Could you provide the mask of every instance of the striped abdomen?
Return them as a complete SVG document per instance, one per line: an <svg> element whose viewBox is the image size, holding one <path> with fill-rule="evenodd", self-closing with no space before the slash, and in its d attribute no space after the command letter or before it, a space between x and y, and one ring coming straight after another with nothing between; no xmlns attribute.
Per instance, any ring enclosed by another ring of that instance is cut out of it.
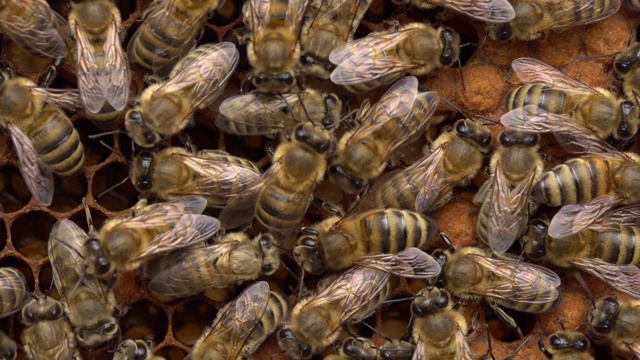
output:
<svg viewBox="0 0 640 360"><path fill-rule="evenodd" d="M572 159L563 164L559 165L544 173L539 180L533 187L532 196L535 201L542 204L546 204L550 206L558 206L588 202L595 198L606 194L610 192L612 186L610 181L612 164L601 157L595 156L584 156L584 157Z"/></svg>
<svg viewBox="0 0 640 360"><path fill-rule="evenodd" d="M281 294L277 292L271 291L269 295L269 301L264 313L260 320L246 341L242 351L244 358L249 358L265 340L270 335L281 325L284 319L288 317L290 310L289 304L286 298Z"/></svg>
<svg viewBox="0 0 640 360"><path fill-rule="evenodd" d="M69 119L59 108L49 105L42 112L37 120L28 129L26 133L32 141L34 147L43 162L47 164L55 174L64 177L69 177L79 174L82 170L84 163L84 149L78 133Z"/></svg>
<svg viewBox="0 0 640 360"><path fill-rule="evenodd" d="M522 312L531 313L546 313L551 311L558 305L561 300L560 295L556 289L552 287L546 287L540 291L531 295L531 296L527 298L519 294L518 300L492 298L492 301L501 306ZM535 303L535 302L544 298L551 298L557 296L554 301L546 302L541 302ZM513 291L517 293L519 284L513 284Z"/></svg>
<svg viewBox="0 0 640 360"><path fill-rule="evenodd" d="M354 84L346 85L338 84L350 93L363 93L368 92L379 87L390 84L394 82L404 76L405 74L401 72L393 73L374 80Z"/></svg>
<svg viewBox="0 0 640 360"><path fill-rule="evenodd" d="M379 308L382 303L387 300L393 290L395 289L399 282L400 278L396 276L392 275L388 275L386 282L383 286L382 290L374 296L369 298L368 301L364 302L363 305L358 312L353 315L349 321L353 323L357 323L360 322L373 314L374 311Z"/></svg>
<svg viewBox="0 0 640 360"><path fill-rule="evenodd" d="M599 258L609 263L622 265L623 264L632 264L638 266L640 265L640 227L634 226L624 226L620 225L618 229L601 232L597 232L589 230L596 238L596 244L593 255L594 257Z"/></svg>
<svg viewBox="0 0 640 360"><path fill-rule="evenodd" d="M30 292L27 288L26 281L22 273L16 269L8 267L0 268L0 318L7 316L21 309L30 298Z"/></svg>
<svg viewBox="0 0 640 360"><path fill-rule="evenodd" d="M359 228L363 231L362 238L366 239L365 246L368 246L368 253L384 253L391 254L399 252L412 247L425 247L429 241L433 239L437 233L437 226L434 220L428 217L424 217L417 213L405 210L387 209L388 210L372 211L367 213L360 218L360 223Z"/></svg>
<svg viewBox="0 0 640 360"><path fill-rule="evenodd" d="M369 210L372 209L402 209L415 210L415 204L418 188L413 185L415 176L411 175L405 170L396 170L393 174L385 176L383 182L377 181L362 201L361 209Z"/></svg>
<svg viewBox="0 0 640 360"><path fill-rule="evenodd" d="M558 24L557 28L566 28L572 26L569 24L576 24L585 25L593 22L602 19L604 15L612 10L613 7L618 7L620 3L610 0L563 0L555 4L555 10L551 12L553 18L552 22Z"/></svg>
<svg viewBox="0 0 640 360"><path fill-rule="evenodd" d="M566 94L561 91L550 89L548 85L540 83L534 83L521 86L509 92L505 99L505 105L508 111L528 105L536 105L549 112L557 114L568 114L570 110L568 108L569 104L569 100Z"/></svg>

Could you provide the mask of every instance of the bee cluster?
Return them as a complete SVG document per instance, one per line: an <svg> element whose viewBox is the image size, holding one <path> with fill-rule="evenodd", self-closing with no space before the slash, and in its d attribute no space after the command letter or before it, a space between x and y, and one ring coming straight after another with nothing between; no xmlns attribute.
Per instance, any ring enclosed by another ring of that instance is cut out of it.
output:
<svg viewBox="0 0 640 360"><path fill-rule="evenodd" d="M316 357L368 359L472 358L599 359L640 357L640 223L640 176L636 136L640 121L638 46L633 38L638 22L634 1L604 0L477 1L279 0L218 1L16 0L0 5L0 29L3 35L0 76L0 205L0 359L26 358L138 359ZM571 273L584 275L586 286Z"/></svg>

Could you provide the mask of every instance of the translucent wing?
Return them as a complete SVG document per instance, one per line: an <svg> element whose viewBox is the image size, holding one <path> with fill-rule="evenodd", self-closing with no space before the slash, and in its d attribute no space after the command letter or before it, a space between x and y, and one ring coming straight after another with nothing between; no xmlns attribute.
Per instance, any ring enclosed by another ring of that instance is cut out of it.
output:
<svg viewBox="0 0 640 360"><path fill-rule="evenodd" d="M16 15L5 15L0 18L0 26L4 34L22 47L46 57L57 58L64 58L67 54L67 49L64 41L62 37L58 32L56 27L66 24L66 20L54 11L53 11L45 0L34 0L30 1L13 1L5 6L9 9L5 10Z"/></svg>
<svg viewBox="0 0 640 360"><path fill-rule="evenodd" d="M415 202L415 211L421 213L428 212L433 210L433 206L440 203L443 197L448 195L447 194L458 184L444 173L442 165L448 144L446 143L436 149L426 158L407 169L407 178L411 179L415 179L415 186L418 190Z"/></svg>
<svg viewBox="0 0 640 360"><path fill-rule="evenodd" d="M16 125L8 122L7 127L13 142L20 166L20 171L30 192L34 196L46 206L51 206L54 189L53 174L51 170L47 165L43 163L33 146L31 139L24 134Z"/></svg>
<svg viewBox="0 0 640 360"><path fill-rule="evenodd" d="M587 204L576 204L563 206L555 215L549 225L548 235L554 238L564 238L576 234L589 227L601 217L623 201L623 199L617 195L613 194L609 194L595 198Z"/></svg>
<svg viewBox="0 0 640 360"><path fill-rule="evenodd" d="M634 204L632 205L618 208L604 214L601 217L597 218L593 224L589 226L589 229L597 231L603 231L620 229L621 226L638 226L638 219L640 219L640 204Z"/></svg>
<svg viewBox="0 0 640 360"><path fill-rule="evenodd" d="M635 298L640 298L640 270L637 266L629 264L619 265L608 263L598 258L584 258L572 261L572 264L584 271L592 275L620 291L625 293Z"/></svg>
<svg viewBox="0 0 640 360"><path fill-rule="evenodd" d="M338 33L337 37L341 39L345 42L352 38L357 26L373 0L315 0L317 10L309 20L311 23L307 31L308 33L312 33L318 30L319 24L333 24Z"/></svg>
<svg viewBox="0 0 640 360"><path fill-rule="evenodd" d="M91 113L98 113L107 102L116 110L121 110L127 105L129 94L130 73L128 63L123 51L117 31L117 25L114 18L109 28L103 49L96 50L104 52L103 67L95 56L100 56L78 25L75 30L77 42L77 53L78 87L84 105Z"/></svg>
<svg viewBox="0 0 640 360"><path fill-rule="evenodd" d="M510 189L506 181L502 166L498 163L495 172L492 195L487 205L492 207L487 230L489 236L487 240L493 253L497 255L501 255L505 253L521 235L522 231L527 227L528 217L527 207L530 193L535 175L535 169L531 169L526 177L514 188Z"/></svg>
<svg viewBox="0 0 640 360"><path fill-rule="evenodd" d="M454 360L475 360L475 355L471 350L465 336L459 328L455 334L455 347L456 351Z"/></svg>
<svg viewBox="0 0 640 360"><path fill-rule="evenodd" d="M424 345L422 341L418 341L414 350L411 360L424 360L426 359L424 349Z"/></svg>
<svg viewBox="0 0 640 360"><path fill-rule="evenodd" d="M140 253L140 257L145 257L174 250L202 242L212 237L220 229L220 224L217 219L209 216L196 214L184 214L178 221L170 231L161 234L155 237L148 245L145 250Z"/></svg>
<svg viewBox="0 0 640 360"><path fill-rule="evenodd" d="M82 100L78 89L54 89L48 88L34 87L30 89L33 95L43 97L45 102L56 105L62 108L72 111L77 111L83 108Z"/></svg>
<svg viewBox="0 0 640 360"><path fill-rule="evenodd" d="M267 95L254 92L252 93L234 96L225 100L219 107L219 111L221 115L216 121L216 125L225 132L242 135L267 135L274 134L284 129L291 128L298 124L300 120L293 117L289 110L300 102L300 95L292 93L279 95Z"/></svg>
<svg viewBox="0 0 640 360"><path fill-rule="evenodd" d="M621 0L613 0L609 2L603 2L592 0L588 0L581 2L577 2L569 3L573 6L558 6L553 17L545 17L543 21L537 24L537 28L539 32L545 32L551 30L557 30L589 24L597 22L610 16L617 12L621 5ZM582 16L577 17L576 14L585 14Z"/></svg>
<svg viewBox="0 0 640 360"><path fill-rule="evenodd" d="M528 83L532 83L539 82L547 84L553 89L589 95L598 91L581 82L568 76L557 69L547 64L532 58L523 57L517 59L512 62L512 67L514 71L523 82Z"/></svg>
<svg viewBox="0 0 640 360"><path fill-rule="evenodd" d="M49 259L51 263L54 283L59 292L68 300L71 294L79 284L83 277L84 269L82 254L84 244L87 239L87 233L73 222L70 220L64 219L56 222L51 231L48 246Z"/></svg>
<svg viewBox="0 0 640 360"><path fill-rule="evenodd" d="M154 223L150 226L155 226L163 222L162 216L167 216L167 220L174 219L182 213L199 214L203 212L207 206L207 201L203 196L191 195L169 201L147 205L141 207L140 205L142 201L138 202L132 209L135 218L130 220L139 219L139 222L143 222L148 221ZM138 225L143 226L143 224L139 224Z"/></svg>
<svg viewBox="0 0 640 360"><path fill-rule="evenodd" d="M17 269L9 267L2 267L0 270L0 291L12 294L12 296L6 296L0 297L0 318L8 316L21 309L31 298L29 289L27 289L26 280L23 274Z"/></svg>
<svg viewBox="0 0 640 360"><path fill-rule="evenodd" d="M354 262L354 265L357 265L391 273L398 276L409 278L431 278L440 274L441 268L439 264L429 255L417 248L410 248L396 254L369 254L361 257Z"/></svg>
<svg viewBox="0 0 640 360"><path fill-rule="evenodd" d="M506 0L448 0L440 2L441 6L452 9L467 15L473 18L484 22L501 23L509 22L515 18L515 11L509 2Z"/></svg>
<svg viewBox="0 0 640 360"><path fill-rule="evenodd" d="M270 13L269 13L271 1L269 0L249 0L249 6L251 13L251 22L250 26L252 30L254 43L255 44L258 37L262 36L270 20Z"/></svg>
<svg viewBox="0 0 640 360"><path fill-rule="evenodd" d="M309 0L288 0L288 9L285 20L288 25L290 33L293 34L297 37L300 33L300 29L305 11L306 11Z"/></svg>

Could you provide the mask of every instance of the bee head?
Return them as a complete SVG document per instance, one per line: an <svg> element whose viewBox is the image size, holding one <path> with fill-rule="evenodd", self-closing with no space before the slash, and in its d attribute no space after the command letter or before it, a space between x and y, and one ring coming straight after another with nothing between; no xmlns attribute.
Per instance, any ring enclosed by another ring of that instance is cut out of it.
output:
<svg viewBox="0 0 640 360"><path fill-rule="evenodd" d="M594 305L590 310L588 316L588 322L597 335L605 335L611 333L619 308L619 303L615 297L606 297Z"/></svg>
<svg viewBox="0 0 640 360"><path fill-rule="evenodd" d="M417 317L423 317L438 310L446 308L450 302L450 293L444 289L441 289L437 287L429 287L422 290L420 294L414 299L411 305L411 313Z"/></svg>
<svg viewBox="0 0 640 360"><path fill-rule="evenodd" d="M625 141L630 139L637 133L640 126L640 112L638 108L634 102L629 100L624 100L620 105L622 117L620 123L613 136L617 140L621 141Z"/></svg>
<svg viewBox="0 0 640 360"><path fill-rule="evenodd" d="M149 148L160 142L161 138L157 132L153 131L146 126L142 113L136 109L131 109L126 113L125 120L125 127L129 135L137 145L145 148Z"/></svg>
<svg viewBox="0 0 640 360"><path fill-rule="evenodd" d="M130 168L130 172L129 176L135 188L140 192L144 192L150 190L152 186L150 175L150 169L153 162L154 156L151 152L147 151L142 151L134 157Z"/></svg>
<svg viewBox="0 0 640 360"><path fill-rule="evenodd" d="M278 331L277 336L278 343L281 349L292 359L297 360L301 360L310 359L312 355L312 350L310 346L299 341L290 329L285 328Z"/></svg>

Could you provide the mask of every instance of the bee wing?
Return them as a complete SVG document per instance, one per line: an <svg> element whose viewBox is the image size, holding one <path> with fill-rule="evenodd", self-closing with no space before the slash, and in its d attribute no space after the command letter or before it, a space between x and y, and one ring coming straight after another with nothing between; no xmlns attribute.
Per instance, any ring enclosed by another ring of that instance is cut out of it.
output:
<svg viewBox="0 0 640 360"><path fill-rule="evenodd" d="M72 111L76 111L79 109L83 108L83 103L78 89L56 89L36 87L31 87L31 93L35 96L39 96L43 97L46 103L53 104L65 109Z"/></svg>
<svg viewBox="0 0 640 360"><path fill-rule="evenodd" d="M544 32L552 30L557 30L589 24L602 20L612 15L618 11L621 5L621 0L613 0L610 2L603 2L592 0L571 4L574 6L558 6L553 17L545 17L544 20L537 25L539 32ZM576 14L589 14L587 15L576 19Z"/></svg>
<svg viewBox="0 0 640 360"><path fill-rule="evenodd" d="M431 278L440 274L441 268L439 264L431 256L417 248L410 248L396 254L367 254L354 261L354 265L358 265L374 269L391 273L398 276L409 278Z"/></svg>
<svg viewBox="0 0 640 360"><path fill-rule="evenodd" d="M557 69L547 64L532 58L524 57L516 59L512 63L512 67L514 71L523 82L528 83L541 82L549 85L554 89L575 93L589 95L598 92L586 84L579 81L568 76Z"/></svg>
<svg viewBox="0 0 640 360"><path fill-rule="evenodd" d="M20 166L20 171L28 188L32 195L36 197L40 201L47 206L51 205L54 189L53 174L51 170L47 165L43 163L33 146L31 139L22 132L17 126L12 123L8 123L7 127L14 145Z"/></svg>
<svg viewBox="0 0 640 360"><path fill-rule="evenodd" d="M458 328L455 334L455 356L454 360L475 360L475 355L471 350L466 340L466 338L462 331Z"/></svg>
<svg viewBox="0 0 640 360"><path fill-rule="evenodd" d="M179 92L186 91L187 95L191 100L192 111L205 105L221 92L237 65L239 58L239 53L235 45L229 42L224 42L213 44L205 44L193 50L198 55L191 56L187 63L182 61L176 65L182 69L178 73L157 90L158 94L171 94L175 92Z"/></svg>
<svg viewBox="0 0 640 360"><path fill-rule="evenodd" d="M265 95L254 92L252 93L234 96L225 100L219 107L219 111L221 115L216 121L216 125L225 132L242 135L265 135L274 134L284 129L293 127L299 123L291 114L290 110L296 103L300 102L300 98L298 94L293 93L278 95ZM228 121L242 126L240 128L227 125Z"/></svg>
<svg viewBox="0 0 640 360"><path fill-rule="evenodd" d="M629 264L620 265L608 263L598 258L583 258L572 261L573 265L612 286L618 290L627 294L635 298L640 298L640 270L637 266Z"/></svg>
<svg viewBox="0 0 640 360"><path fill-rule="evenodd" d="M153 226L167 222L173 223L180 217L182 213L197 214L201 214L207 206L207 201L204 197L195 195L190 195L169 201L148 205L144 208L144 212L137 213L136 216L128 221L132 223L139 222L134 226L144 226L145 223L149 223Z"/></svg>
<svg viewBox="0 0 640 360"><path fill-rule="evenodd" d="M400 31L388 34L371 35L363 38L348 42L334 49L329 56L329 60L337 66L330 75L330 78L333 83L340 85L352 85L379 78L396 73L403 73L418 66L401 60L395 56L385 54L385 51L393 48L411 34L413 29L400 30Z"/></svg>
<svg viewBox="0 0 640 360"><path fill-rule="evenodd" d="M252 30L254 42L254 45L258 36L262 36L266 27L269 22L270 18L270 11L271 0L250 0L249 5L251 12L251 22L250 26Z"/></svg>
<svg viewBox="0 0 640 360"><path fill-rule="evenodd" d="M489 245L493 253L497 255L502 255L508 250L519 237L525 228L528 221L528 216L527 207L529 198L529 194L532 187L535 176L535 169L530 170L526 178L521 181L514 189L510 189L504 178L505 176L502 167L498 164L495 171L492 194L489 205L492 209L488 225L488 239Z"/></svg>
<svg viewBox="0 0 640 360"><path fill-rule="evenodd" d="M580 123L574 120L570 116L549 113L535 105L528 105L524 107L513 109L501 117L501 121L504 126L508 128L524 132L541 133L553 132L559 145L561 145L567 152L581 154L585 154L610 155L616 157L627 157L605 141L592 131Z"/></svg>
<svg viewBox="0 0 640 360"><path fill-rule="evenodd" d="M415 202L415 211L421 213L427 212L431 211L434 205L439 203L443 196L446 196L457 184L446 176L441 165L444 159L445 151L448 145L446 143L436 149L426 158L407 169L407 178L414 179L415 186L418 190Z"/></svg>
<svg viewBox="0 0 640 360"><path fill-rule="evenodd" d="M625 344L631 353L633 353L636 357L640 357L640 343L636 342L632 343L627 343Z"/></svg>
<svg viewBox="0 0 640 360"><path fill-rule="evenodd" d="M424 350L424 345L422 341L417 341L411 360L425 360L426 358Z"/></svg>
<svg viewBox="0 0 640 360"><path fill-rule="evenodd" d="M307 32L311 33L318 30L316 24L323 24L332 23L336 25L342 25L335 28L337 32L345 32L344 34L340 33L338 37L346 42L352 37L356 30L356 24L358 24L371 4L372 0L316 0L316 4L317 11L315 11L314 16L307 21L311 22ZM341 24L345 20L350 20L350 23Z"/></svg>
<svg viewBox="0 0 640 360"><path fill-rule="evenodd" d="M484 289L482 293L476 294L478 295L530 304L544 304L555 300L558 296L558 291L548 291L553 290L560 285L560 279L557 274L546 268L532 264L507 260L502 260L490 258L478 255L470 255L476 263L495 274L503 279L493 281L490 288Z"/></svg>
<svg viewBox="0 0 640 360"><path fill-rule="evenodd" d="M305 11L306 11L309 0L288 0L288 8L285 21L289 24L289 30L291 34L296 34L296 40L300 33L300 29Z"/></svg>
<svg viewBox="0 0 640 360"><path fill-rule="evenodd" d="M637 226L637 222L640 217L640 203L619 208L603 214L600 218L595 219L594 223L588 227L589 229L601 232L611 230L620 229L621 226Z"/></svg>
<svg viewBox="0 0 640 360"><path fill-rule="evenodd" d="M448 0L441 2L441 6L449 8L460 12L480 21L494 23L503 23L511 21L515 18L515 11L511 5L507 0L482 0L478 1L474 0Z"/></svg>
<svg viewBox="0 0 640 360"><path fill-rule="evenodd" d="M76 25L75 32L77 43L78 88L84 105L90 113L98 113L107 102L116 110L121 110L128 104L130 75L128 63L121 46L120 40L117 33L117 24L113 18L104 44L104 68L101 68L97 59L94 47L81 29Z"/></svg>
<svg viewBox="0 0 640 360"><path fill-rule="evenodd" d="M140 253L139 257L143 258L149 256L178 249L202 242L212 237L220 229L220 222L215 218L209 216L197 214L184 214L170 231L161 234L153 238L144 251Z"/></svg>
<svg viewBox="0 0 640 360"><path fill-rule="evenodd" d="M2 267L0 270L0 292L6 292L11 294L14 296L6 296L0 297L0 318L8 316L17 311L21 310L24 305L31 299L31 292L27 289L26 280L23 274L17 269L9 267Z"/></svg>
<svg viewBox="0 0 640 360"><path fill-rule="evenodd" d="M550 222L548 230L548 235L554 238L562 238L574 235L587 228L620 203L623 199L617 195L608 194L606 195L597 197L588 203L584 204L576 204L563 206L556 214Z"/></svg>
<svg viewBox="0 0 640 360"><path fill-rule="evenodd" d="M46 57L55 58L64 58L67 54L67 49L64 41L62 37L58 32L56 27L66 24L66 20L56 12L52 10L45 0L35 0L31 1L12 1L7 7L16 9L6 11L15 11L15 15L3 15L0 19L0 25L4 34L22 47ZM52 17L56 26L50 24Z"/></svg>
<svg viewBox="0 0 640 360"><path fill-rule="evenodd" d="M73 222L70 220L64 219L56 222L51 231L48 246L49 259L51 263L54 283L61 294L68 300L72 292L83 277L84 269L82 254L82 247L87 238L87 233Z"/></svg>

